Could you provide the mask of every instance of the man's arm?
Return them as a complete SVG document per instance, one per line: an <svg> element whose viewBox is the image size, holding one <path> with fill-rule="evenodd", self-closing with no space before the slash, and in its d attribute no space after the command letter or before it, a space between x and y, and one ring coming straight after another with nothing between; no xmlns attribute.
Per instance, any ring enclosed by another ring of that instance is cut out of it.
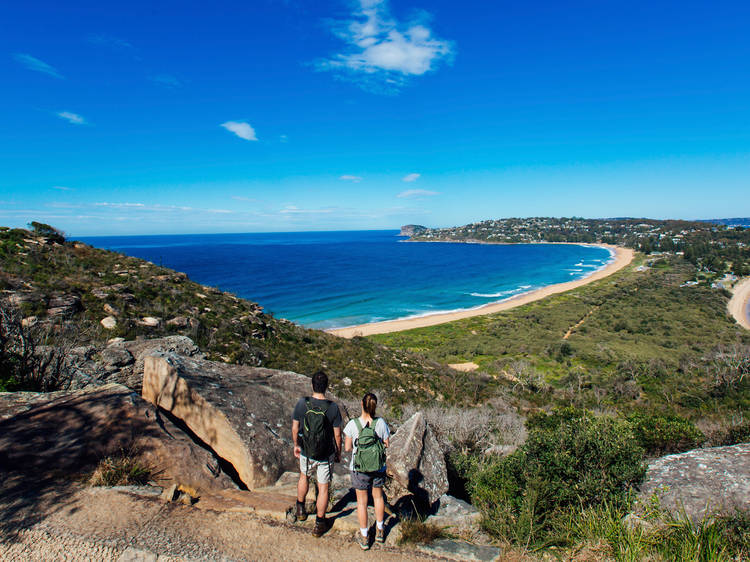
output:
<svg viewBox="0 0 750 562"><path fill-rule="evenodd" d="M341 450L342 440L341 433L342 435L341 427L333 427L335 445L336 447L335 458L335 462L340 462L341 458Z"/></svg>
<svg viewBox="0 0 750 562"><path fill-rule="evenodd" d="M299 459L301 452L301 448L298 442L298 437L300 422L296 419L292 421L292 439L294 446L294 456Z"/></svg>

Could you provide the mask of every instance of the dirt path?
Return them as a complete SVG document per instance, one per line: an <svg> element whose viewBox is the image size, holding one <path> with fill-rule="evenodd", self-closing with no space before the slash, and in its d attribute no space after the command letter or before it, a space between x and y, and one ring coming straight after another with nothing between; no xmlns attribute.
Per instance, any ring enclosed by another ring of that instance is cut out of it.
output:
<svg viewBox="0 0 750 562"><path fill-rule="evenodd" d="M750 278L746 278L734 285L733 295L728 304L728 309L730 313L740 325L747 329L750 329L750 318L748 318L748 307L750 307Z"/></svg>
<svg viewBox="0 0 750 562"><path fill-rule="evenodd" d="M600 307L596 306L589 311L581 320L574 325L570 327L563 337L564 340L567 340L573 333L577 329L584 324L584 322Z"/></svg>
<svg viewBox="0 0 750 562"><path fill-rule="evenodd" d="M173 503L164 503L156 498L139 497L127 492L108 488L89 488L76 484L69 485L65 490L49 491L10 489L5 481L0 497L0 561L54 560L173 561L182 560L353 560L424 560L430 558L411 549L388 545L374 545L370 551L364 553L349 534L341 534L331 531L320 539L313 538L309 529L264 520L252 514L210 511Z"/></svg>

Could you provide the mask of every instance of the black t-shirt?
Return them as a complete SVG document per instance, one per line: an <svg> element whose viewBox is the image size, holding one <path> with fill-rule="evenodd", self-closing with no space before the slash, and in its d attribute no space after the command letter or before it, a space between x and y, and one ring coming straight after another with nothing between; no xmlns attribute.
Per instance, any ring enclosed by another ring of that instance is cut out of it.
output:
<svg viewBox="0 0 750 562"><path fill-rule="evenodd" d="M302 449L302 454L305 454L304 447L302 440L302 428L305 415L307 411L306 399L309 398L311 407L323 410L327 404L326 417L334 428L341 427L342 419L340 411L337 404L331 401L323 400L312 397L303 397L296 403L292 416L292 420L297 420L300 424L298 444ZM332 443L332 453L334 450Z"/></svg>

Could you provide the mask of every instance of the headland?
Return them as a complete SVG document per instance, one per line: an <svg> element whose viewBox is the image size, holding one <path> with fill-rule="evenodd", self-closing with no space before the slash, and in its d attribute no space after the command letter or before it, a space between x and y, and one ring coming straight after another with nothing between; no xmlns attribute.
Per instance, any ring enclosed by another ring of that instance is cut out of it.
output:
<svg viewBox="0 0 750 562"><path fill-rule="evenodd" d="M349 338L394 332L436 325L476 316L490 314L507 310L533 302L555 294L571 290L606 277L622 269L631 263L635 254L634 250L625 247L602 244L580 244L604 247L614 252L614 259L602 268L583 278L563 283L551 285L501 301L475 308L423 316L371 323L348 327L328 330L331 334L345 338Z"/></svg>

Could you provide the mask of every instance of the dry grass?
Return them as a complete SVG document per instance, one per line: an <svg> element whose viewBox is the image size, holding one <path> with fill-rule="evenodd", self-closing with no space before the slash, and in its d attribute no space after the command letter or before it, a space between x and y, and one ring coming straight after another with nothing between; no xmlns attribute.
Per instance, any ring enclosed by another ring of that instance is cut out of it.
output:
<svg viewBox="0 0 750 562"><path fill-rule="evenodd" d="M437 539L448 537L443 528L431 523L427 523L418 519L405 519L400 524L401 535L399 539L399 544L413 543L424 544L428 544Z"/></svg>
<svg viewBox="0 0 750 562"><path fill-rule="evenodd" d="M151 476L151 469L140 462L136 453L132 450L122 450L119 454L106 457L101 460L89 479L90 486L107 486L140 485L146 484L149 480Z"/></svg>

